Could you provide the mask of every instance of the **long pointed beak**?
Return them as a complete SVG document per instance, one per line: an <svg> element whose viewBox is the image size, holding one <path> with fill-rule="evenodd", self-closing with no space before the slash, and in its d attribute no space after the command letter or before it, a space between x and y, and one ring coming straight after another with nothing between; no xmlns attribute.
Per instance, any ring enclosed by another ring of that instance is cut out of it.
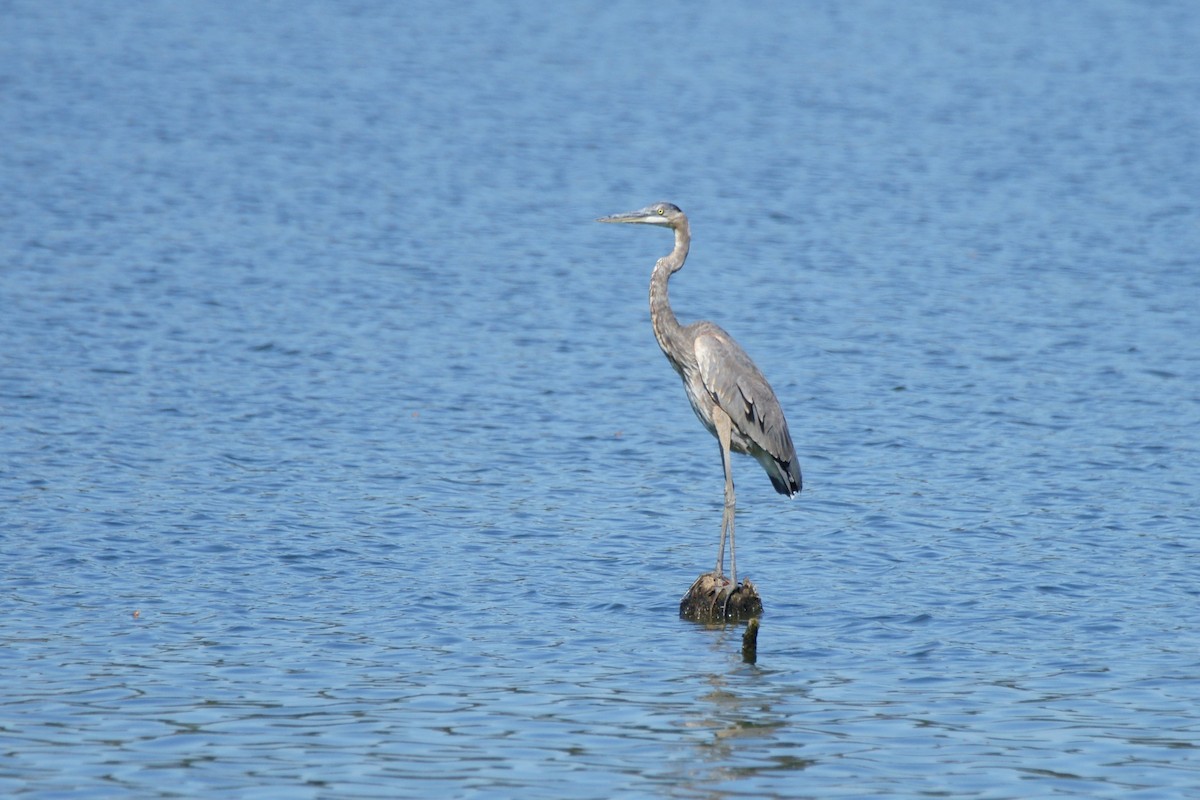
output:
<svg viewBox="0 0 1200 800"><path fill-rule="evenodd" d="M627 212L601 217L596 219L597 222L606 223L635 223L645 221L647 216L645 211L635 211Z"/></svg>
<svg viewBox="0 0 1200 800"><path fill-rule="evenodd" d="M669 221L654 205L643 209L598 218L597 222L610 223L637 223L657 225L670 225Z"/></svg>

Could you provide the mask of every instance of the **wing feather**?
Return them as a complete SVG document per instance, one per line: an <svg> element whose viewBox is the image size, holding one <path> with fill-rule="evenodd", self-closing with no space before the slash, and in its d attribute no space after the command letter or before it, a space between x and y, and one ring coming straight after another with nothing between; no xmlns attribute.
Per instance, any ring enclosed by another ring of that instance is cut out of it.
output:
<svg viewBox="0 0 1200 800"><path fill-rule="evenodd" d="M801 478L794 448L783 411L766 378L740 346L726 333L716 325L708 324L694 337L693 344L701 379L710 397L733 421L736 448L754 456L762 463L777 490L786 495L800 491Z"/></svg>

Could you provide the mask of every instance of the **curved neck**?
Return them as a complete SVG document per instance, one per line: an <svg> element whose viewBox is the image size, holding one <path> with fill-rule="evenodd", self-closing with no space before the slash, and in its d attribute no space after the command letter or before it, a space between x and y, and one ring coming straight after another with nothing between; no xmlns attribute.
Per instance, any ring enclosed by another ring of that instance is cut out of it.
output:
<svg viewBox="0 0 1200 800"><path fill-rule="evenodd" d="M687 256L690 245L690 230L685 218L674 230L675 236L675 244L671 253L659 259L656 263L651 277L649 295L652 325L657 339L663 351L673 363L677 363L676 353L682 352L686 343L682 331L682 327L671 309L668 296L668 282L671 275L682 267Z"/></svg>

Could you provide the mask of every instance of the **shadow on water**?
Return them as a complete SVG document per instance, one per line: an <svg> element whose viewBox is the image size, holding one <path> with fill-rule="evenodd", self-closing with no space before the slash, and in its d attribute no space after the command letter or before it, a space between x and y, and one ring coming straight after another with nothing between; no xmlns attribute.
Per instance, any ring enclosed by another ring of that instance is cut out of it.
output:
<svg viewBox="0 0 1200 800"><path fill-rule="evenodd" d="M697 674L689 678L696 683L695 710L680 723L685 729L702 732L703 736L696 741L693 759L695 767L680 790L683 795L722 796L729 791L737 792L736 783L763 785L763 781L786 780L789 773L800 773L817 762L789 743L787 734L792 725L788 709L803 701L806 693L803 686L789 687L784 697L770 679L770 668L758 667L743 656L740 663L728 657L744 649L745 632L757 626L757 619L747 623L690 623L705 632L707 645L704 649L709 659L718 659L728 664L726 672ZM742 757L747 752L755 752L755 758L749 761Z"/></svg>

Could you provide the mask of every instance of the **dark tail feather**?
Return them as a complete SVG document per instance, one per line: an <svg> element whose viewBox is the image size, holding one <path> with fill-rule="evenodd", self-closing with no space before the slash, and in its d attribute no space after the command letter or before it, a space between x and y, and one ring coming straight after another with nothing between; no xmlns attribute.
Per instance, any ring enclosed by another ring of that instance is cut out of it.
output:
<svg viewBox="0 0 1200 800"><path fill-rule="evenodd" d="M794 458L788 462L782 462L768 456L764 465L774 488L779 493L790 497L802 491L802 478L798 461Z"/></svg>

